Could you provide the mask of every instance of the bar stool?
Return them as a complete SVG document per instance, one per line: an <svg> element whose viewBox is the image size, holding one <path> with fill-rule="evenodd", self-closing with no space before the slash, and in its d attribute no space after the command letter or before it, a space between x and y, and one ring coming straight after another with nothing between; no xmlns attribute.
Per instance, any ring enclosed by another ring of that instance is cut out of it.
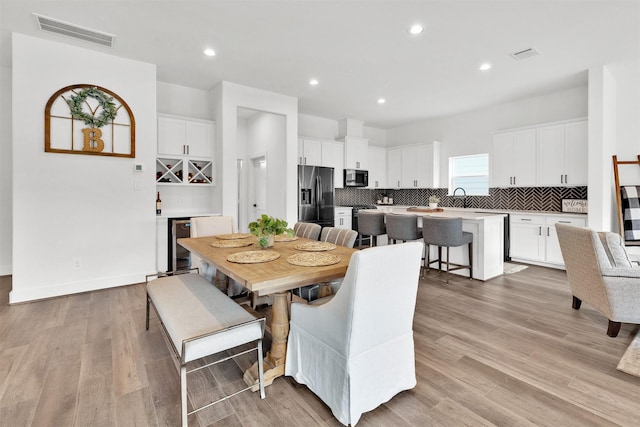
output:
<svg viewBox="0 0 640 427"><path fill-rule="evenodd" d="M377 236L386 234L385 217L385 213L381 211L358 211L358 225L359 241L358 248L362 250L362 235L371 236L371 246L377 246Z"/></svg>
<svg viewBox="0 0 640 427"><path fill-rule="evenodd" d="M418 217L415 215L407 215L390 213L386 215L385 219L388 238L390 244L394 243L399 240L403 242L414 240L422 238L422 228L418 228Z"/></svg>
<svg viewBox="0 0 640 427"><path fill-rule="evenodd" d="M469 269L469 278L473 279L473 272L472 268L473 260L472 256L473 252L473 233L462 231L462 218L441 218L426 216L422 217L422 233L426 248L425 270L429 270L431 264L438 262L438 269L442 270L442 246L446 247L446 283L448 283L450 271L461 269ZM468 243L468 251L469 265L454 264L450 262L449 248L461 246ZM438 245L438 259L431 261L429 252L430 245Z"/></svg>

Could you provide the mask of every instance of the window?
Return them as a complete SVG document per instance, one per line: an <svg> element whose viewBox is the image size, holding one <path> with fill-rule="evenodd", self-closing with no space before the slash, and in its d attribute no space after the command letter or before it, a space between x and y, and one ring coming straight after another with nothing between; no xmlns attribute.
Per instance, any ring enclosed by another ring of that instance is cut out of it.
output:
<svg viewBox="0 0 640 427"><path fill-rule="evenodd" d="M449 195L453 194L455 188L460 187L464 189L467 195L489 195L489 170L488 154L480 154L474 155L454 157L449 157ZM457 195L462 194L458 191Z"/></svg>

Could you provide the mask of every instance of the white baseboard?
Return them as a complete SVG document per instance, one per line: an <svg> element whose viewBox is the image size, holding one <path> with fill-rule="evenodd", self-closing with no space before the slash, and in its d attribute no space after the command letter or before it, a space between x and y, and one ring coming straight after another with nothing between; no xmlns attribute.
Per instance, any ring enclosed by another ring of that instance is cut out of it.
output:
<svg viewBox="0 0 640 427"><path fill-rule="evenodd" d="M151 272L142 272L121 276L107 277L93 280L61 284L50 286L44 285L40 287L32 287L22 290L13 288L9 295L9 303L12 304L32 301L49 298L116 287L144 282L145 276Z"/></svg>

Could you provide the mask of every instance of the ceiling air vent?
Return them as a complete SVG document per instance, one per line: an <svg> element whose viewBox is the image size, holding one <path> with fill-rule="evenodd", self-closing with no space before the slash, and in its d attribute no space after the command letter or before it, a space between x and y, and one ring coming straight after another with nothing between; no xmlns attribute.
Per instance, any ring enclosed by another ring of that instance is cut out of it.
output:
<svg viewBox="0 0 640 427"><path fill-rule="evenodd" d="M520 60L526 59L531 57L539 55L540 53L535 47L531 47L531 48L509 54L514 59L519 61Z"/></svg>
<svg viewBox="0 0 640 427"><path fill-rule="evenodd" d="M115 35L110 34L91 29L55 19L34 13L34 15L41 30L66 36L100 45L102 46L113 47Z"/></svg>

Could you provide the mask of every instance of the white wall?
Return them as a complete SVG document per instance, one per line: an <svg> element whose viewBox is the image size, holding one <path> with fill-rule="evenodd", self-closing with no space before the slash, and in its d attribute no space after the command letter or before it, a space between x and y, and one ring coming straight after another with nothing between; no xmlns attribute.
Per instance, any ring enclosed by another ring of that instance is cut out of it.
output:
<svg viewBox="0 0 640 427"><path fill-rule="evenodd" d="M11 104L12 100L11 79L11 68L0 67L0 104L0 276L11 274L12 270L12 152L11 119L12 119Z"/></svg>
<svg viewBox="0 0 640 427"><path fill-rule="evenodd" d="M156 73L154 65L120 58L94 51L14 33L12 43L13 64L12 81L13 99L13 288L9 297L12 303L129 284L143 281L145 274L155 272L155 175L154 171L156 136ZM78 83L93 83L110 89L126 101L132 110L136 121L136 159L44 152L44 107L50 96L62 87ZM133 163L142 163L146 171L136 176L133 172ZM74 269L73 258L81 259L81 269ZM134 178L138 179L142 191L134 191Z"/></svg>
<svg viewBox="0 0 640 427"><path fill-rule="evenodd" d="M640 60L595 67L589 70L589 214L589 226L598 230L609 230L618 231L618 226L615 184L611 156L616 154L619 160L636 160L640 152L640 78ZM621 185L640 185L640 172L636 166L623 165L619 167Z"/></svg>
<svg viewBox="0 0 640 427"><path fill-rule="evenodd" d="M286 132L286 124L285 117L281 115L268 113L261 113L251 117L248 121L247 154L246 165L250 168L250 159L265 155L267 162L267 213L282 211L286 204L286 195L283 190L283 184L286 180L286 168L283 160L286 155L285 144ZM294 179L297 189L297 173Z"/></svg>
<svg viewBox="0 0 640 427"><path fill-rule="evenodd" d="M297 98L243 86L225 81L216 86L211 93L213 107L216 114L216 181L225 185L216 185L214 192L214 203L220 200L223 214L238 218L237 205L238 184L236 167L237 149L238 107L284 115L286 127L285 136L286 145L281 158L271 160L269 168L280 169L284 179L281 183L284 194L284 203L280 206L274 206L270 215L283 218L290 223L294 223L297 219L297 143L298 127Z"/></svg>
<svg viewBox="0 0 640 427"><path fill-rule="evenodd" d="M183 86L164 82L157 82L157 112L207 120L214 120L215 117L209 91L202 90Z"/></svg>
<svg viewBox="0 0 640 427"><path fill-rule="evenodd" d="M339 137L339 121L335 120L312 116L305 114L298 114L298 135L323 139L334 140ZM369 145L384 147L386 146L386 130L365 126L363 128L363 137L369 138Z"/></svg>
<svg viewBox="0 0 640 427"><path fill-rule="evenodd" d="M452 156L491 153L492 135L495 131L575 118L587 117L587 89L585 86L502 104L462 114L429 120L391 129L386 132L387 147L436 141L441 141L441 160L440 183L448 183L448 158Z"/></svg>

